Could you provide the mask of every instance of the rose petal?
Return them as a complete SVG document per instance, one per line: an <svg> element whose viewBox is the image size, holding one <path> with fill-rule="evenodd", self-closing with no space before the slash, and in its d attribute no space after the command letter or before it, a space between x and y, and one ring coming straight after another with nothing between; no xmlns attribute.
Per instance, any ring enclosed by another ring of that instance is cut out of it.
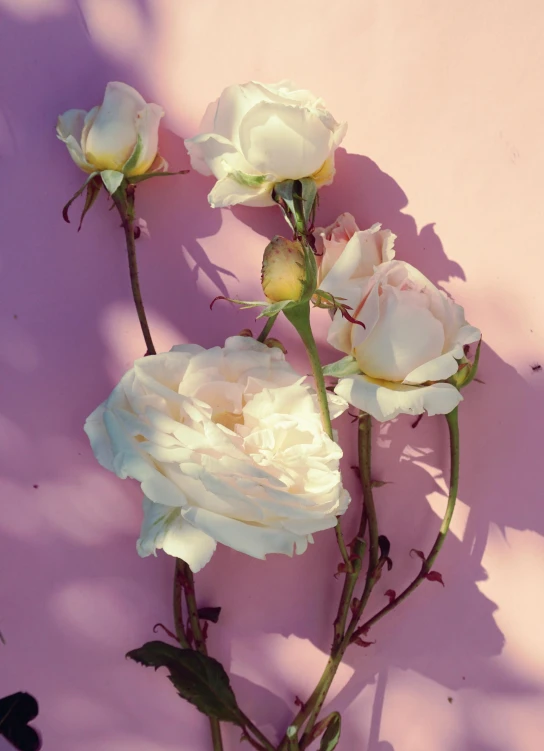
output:
<svg viewBox="0 0 544 751"><path fill-rule="evenodd" d="M222 208L234 205L242 204L250 206L263 207L276 205L271 195L273 186L271 183L266 183L254 188L241 184L232 178L228 176L217 181L214 187L208 196L208 201L213 208Z"/></svg>
<svg viewBox="0 0 544 751"><path fill-rule="evenodd" d="M279 180L307 177L319 170L331 152L332 134L317 115L305 109L273 103L261 102L253 107L242 120L240 127L240 143L242 152L247 160L258 173L263 174L271 173Z"/></svg>
<svg viewBox="0 0 544 751"><path fill-rule="evenodd" d="M402 413L416 415L426 411L431 416L437 414L448 414L463 400L460 393L454 386L444 383L439 383L428 386L413 386L376 380L360 375L341 379L335 388L335 392L347 400L350 404L370 414L376 419L381 422L393 419Z"/></svg>
<svg viewBox="0 0 544 751"><path fill-rule="evenodd" d="M159 124L164 114L163 108L155 104L147 104L144 109L137 113L136 120L136 132L140 137L142 146L137 164L127 173L129 176L143 174L148 171L155 160L158 151L159 131Z"/></svg>
<svg viewBox="0 0 544 751"><path fill-rule="evenodd" d="M117 82L109 82L106 88L104 100L96 117L87 135L85 155L87 160L101 170L106 169L120 171L134 149L137 139L136 117L139 112L145 109L147 103L135 89L123 83Z"/></svg>

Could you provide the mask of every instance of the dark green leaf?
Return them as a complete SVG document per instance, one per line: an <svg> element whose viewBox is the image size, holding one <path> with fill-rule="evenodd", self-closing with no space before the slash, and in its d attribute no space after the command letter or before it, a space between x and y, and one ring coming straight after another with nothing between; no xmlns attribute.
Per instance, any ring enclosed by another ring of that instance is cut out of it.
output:
<svg viewBox="0 0 544 751"><path fill-rule="evenodd" d="M203 607L198 609L198 616L200 619L210 621L214 623L218 622L221 611L221 607Z"/></svg>
<svg viewBox="0 0 544 751"><path fill-rule="evenodd" d="M28 724L38 716L38 704L34 696L25 692L19 692L0 699L0 735L10 742L13 747L19 751L38 751L42 745L38 733Z"/></svg>
<svg viewBox="0 0 544 751"><path fill-rule="evenodd" d="M223 667L217 660L190 649L181 649L159 641L145 643L141 648L128 652L127 657L145 666L157 668L164 667L169 671L169 678L181 697L187 700L208 716L243 727L241 716L228 676Z"/></svg>
<svg viewBox="0 0 544 751"><path fill-rule="evenodd" d="M339 742L341 730L341 717L338 712L333 713L325 731L321 739L321 743L318 751L334 751L336 748Z"/></svg>
<svg viewBox="0 0 544 751"><path fill-rule="evenodd" d="M81 187L70 199L64 206L62 211L62 215L64 219L67 223L71 223L68 214L69 209L72 204L83 192L87 186L90 182L98 174L99 173L95 172L90 174L84 183Z"/></svg>
<svg viewBox="0 0 544 751"><path fill-rule="evenodd" d="M78 233L81 229L84 218L96 200L100 192L101 186L101 181L95 177L93 180L89 181L87 185L87 192L84 207L80 218L80 222L78 228Z"/></svg>
<svg viewBox="0 0 544 751"><path fill-rule="evenodd" d="M128 179L129 183L136 184L144 181L154 177L174 176L175 175L187 174L190 170L181 170L176 172L161 172L163 171L150 172L139 175L130 176Z"/></svg>

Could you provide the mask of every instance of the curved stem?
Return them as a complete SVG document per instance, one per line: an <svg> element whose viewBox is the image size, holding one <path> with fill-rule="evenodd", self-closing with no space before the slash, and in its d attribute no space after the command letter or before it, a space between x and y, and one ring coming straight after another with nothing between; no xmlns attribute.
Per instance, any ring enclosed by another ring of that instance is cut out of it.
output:
<svg viewBox="0 0 544 751"><path fill-rule="evenodd" d="M406 599L425 580L445 541L450 526L456 503L459 480L459 458L460 454L458 416L458 408L449 413L446 417L448 423L450 439L450 487L446 511L439 532L429 555L425 558L418 576L397 596L391 602L363 624L356 633L367 633L369 629Z"/></svg>
<svg viewBox="0 0 544 751"><path fill-rule="evenodd" d="M263 329L257 339L257 341L264 343L268 336L279 314L275 314L275 315L268 317L267 321Z"/></svg>
<svg viewBox="0 0 544 751"><path fill-rule="evenodd" d="M134 231L134 186L125 187L121 186L112 197L120 215L125 236L127 250L132 293L140 325L147 349L146 355L152 355L156 354L149 327L142 298L139 280Z"/></svg>

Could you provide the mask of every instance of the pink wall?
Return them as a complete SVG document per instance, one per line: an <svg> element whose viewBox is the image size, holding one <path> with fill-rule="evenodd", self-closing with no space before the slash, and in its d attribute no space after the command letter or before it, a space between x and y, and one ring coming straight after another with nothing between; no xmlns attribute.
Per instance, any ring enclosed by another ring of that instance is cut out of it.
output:
<svg viewBox="0 0 544 751"><path fill-rule="evenodd" d="M39 697L45 751L209 751L207 720L178 699L165 677L125 661L124 652L152 637L152 624L170 621L171 558L139 560L134 547L140 520L139 489L98 468L82 431L83 421L143 348L130 297L122 235L102 199L79 234L63 222L59 210L83 179L53 132L58 112L99 103L108 80L124 80L167 109L162 149L175 168L188 165L181 138L194 133L206 104L229 83L290 77L323 96L336 118L350 122L334 186L323 191L320 224L350 210L363 228L378 220L398 234L398 256L414 263L465 306L469 320L484 331L481 376L486 385L473 384L462 406L462 479L459 508L439 566L447 588L429 583L375 632L376 646L350 652L331 695L331 705L344 712L343 751L538 751L544 735L544 649L543 630L544 503L541 478L544 373L530 368L544 362L542 217L544 152L543 45L544 6L536 0L369 0L332 3L328 0L205 0L0 0L0 39L3 58L0 101L1 215L0 283L2 483L0 609L0 696L24 688ZM243 707L270 735L288 723L295 695L306 696L325 662L340 584L330 575L337 561L334 535L322 533L306 556L255 561L222 548L197 579L201 603L223 606L220 624L211 628L210 649L228 666ZM138 191L138 207L153 236L139 243L143 289L156 339L163 349L183 340L212 345L253 322L252 313L207 306L217 293L259 295L259 269L266 238L285 229L278 210L212 211L207 205L208 179L195 175L147 183ZM381 524L392 540L395 567L381 588L398 588L417 569L408 549L429 545L442 509L447 449L443 420L425 418L415 431L406 417L382 427L375 452L375 475L394 483L378 491ZM291 353L297 348L291 332L283 322L277 328ZM347 419L342 426L344 441L353 443L353 428ZM228 749L238 748L238 732L226 731Z"/></svg>

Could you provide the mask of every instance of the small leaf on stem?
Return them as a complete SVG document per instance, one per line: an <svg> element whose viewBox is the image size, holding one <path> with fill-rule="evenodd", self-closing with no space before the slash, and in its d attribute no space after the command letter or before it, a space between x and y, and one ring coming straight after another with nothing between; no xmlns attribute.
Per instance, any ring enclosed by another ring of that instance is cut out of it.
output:
<svg viewBox="0 0 544 751"><path fill-rule="evenodd" d="M439 572L435 571L431 571L425 574L425 578L429 580L430 581L435 581L441 583L445 588L445 585L442 576Z"/></svg>
<svg viewBox="0 0 544 751"><path fill-rule="evenodd" d="M426 557L424 553L420 550L415 549L411 549L410 552L410 556L413 557L411 553L415 553L420 559L425 560Z"/></svg>
<svg viewBox="0 0 544 751"><path fill-rule="evenodd" d="M218 622L221 611L221 607L203 607L198 609L198 617L203 620L210 621L214 623Z"/></svg>
<svg viewBox="0 0 544 751"><path fill-rule="evenodd" d="M391 545L389 539L384 535L378 535L378 543L380 550L380 558L386 558L389 554Z"/></svg>

